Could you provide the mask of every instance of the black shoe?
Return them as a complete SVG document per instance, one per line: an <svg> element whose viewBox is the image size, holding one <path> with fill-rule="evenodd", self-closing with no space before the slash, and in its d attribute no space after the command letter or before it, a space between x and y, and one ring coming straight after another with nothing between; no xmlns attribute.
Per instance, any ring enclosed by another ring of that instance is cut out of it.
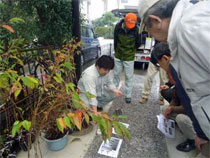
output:
<svg viewBox="0 0 210 158"><path fill-rule="evenodd" d="M115 115L122 115L122 110L120 109L116 109L115 111Z"/></svg>
<svg viewBox="0 0 210 158"><path fill-rule="evenodd" d="M100 112L104 111L103 110L103 107L97 107L97 111Z"/></svg>
<svg viewBox="0 0 210 158"><path fill-rule="evenodd" d="M125 102L128 104L131 103L131 98L125 98Z"/></svg>
<svg viewBox="0 0 210 158"><path fill-rule="evenodd" d="M187 139L186 141L176 146L176 149L183 152L188 152L195 149L195 141L193 140Z"/></svg>

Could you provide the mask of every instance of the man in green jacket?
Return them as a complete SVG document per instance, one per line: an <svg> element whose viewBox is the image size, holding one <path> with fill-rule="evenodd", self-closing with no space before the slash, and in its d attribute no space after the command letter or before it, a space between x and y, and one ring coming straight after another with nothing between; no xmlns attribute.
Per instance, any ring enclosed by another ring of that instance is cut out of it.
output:
<svg viewBox="0 0 210 158"><path fill-rule="evenodd" d="M116 87L119 87L120 79L120 74L123 69L124 69L125 73L125 93L124 95L126 103L131 103L131 97L133 82L134 61L136 49L138 48L140 44L138 35L137 18L136 14L132 13L127 13L129 14L126 14L125 18L120 21L115 27L114 34L114 40L115 58L114 79L114 83Z"/></svg>

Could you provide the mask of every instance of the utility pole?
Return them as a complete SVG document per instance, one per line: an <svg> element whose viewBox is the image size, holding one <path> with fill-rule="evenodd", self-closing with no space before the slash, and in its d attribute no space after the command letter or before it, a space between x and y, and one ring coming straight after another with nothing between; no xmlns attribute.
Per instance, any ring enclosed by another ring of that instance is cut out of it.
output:
<svg viewBox="0 0 210 158"><path fill-rule="evenodd" d="M73 14L72 12L73 20L73 26L72 33L73 37L77 38L76 39L76 42L79 42L81 40L80 25L80 0L72 0ZM75 52L74 59L76 66L75 65L76 69L76 75L77 81L79 80L81 73L81 55L76 53Z"/></svg>

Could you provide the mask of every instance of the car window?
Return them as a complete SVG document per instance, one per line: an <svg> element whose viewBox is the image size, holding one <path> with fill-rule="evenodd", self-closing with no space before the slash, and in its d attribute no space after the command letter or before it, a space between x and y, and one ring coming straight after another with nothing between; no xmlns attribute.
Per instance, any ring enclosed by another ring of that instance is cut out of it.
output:
<svg viewBox="0 0 210 158"><path fill-rule="evenodd" d="M88 28L84 26L82 26L81 32L81 36L84 37L89 37Z"/></svg>
<svg viewBox="0 0 210 158"><path fill-rule="evenodd" d="M88 28L88 32L89 36L87 37L94 38L94 34L92 29L90 28Z"/></svg>

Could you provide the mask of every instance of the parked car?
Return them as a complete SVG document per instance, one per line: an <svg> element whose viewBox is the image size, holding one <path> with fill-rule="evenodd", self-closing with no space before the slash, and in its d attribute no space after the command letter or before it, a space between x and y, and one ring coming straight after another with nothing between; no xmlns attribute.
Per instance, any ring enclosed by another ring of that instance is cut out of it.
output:
<svg viewBox="0 0 210 158"><path fill-rule="evenodd" d="M83 47L81 53L81 65L83 65L88 62L92 60L96 59L100 56L101 52L101 50L100 46L99 41L96 34L95 34L92 26L86 24L81 27L81 39L83 42Z"/></svg>

